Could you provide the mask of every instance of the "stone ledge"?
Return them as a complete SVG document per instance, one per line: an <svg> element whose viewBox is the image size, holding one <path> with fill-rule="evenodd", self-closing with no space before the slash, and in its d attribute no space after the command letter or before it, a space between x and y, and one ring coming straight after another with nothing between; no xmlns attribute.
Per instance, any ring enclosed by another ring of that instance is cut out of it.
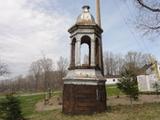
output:
<svg viewBox="0 0 160 120"><path fill-rule="evenodd" d="M105 85L105 81L107 80L103 80L89 79L65 79L64 82L64 84L68 84L79 85Z"/></svg>
<svg viewBox="0 0 160 120"><path fill-rule="evenodd" d="M91 69L100 70L100 67L98 66L71 66L67 69L69 70L82 69Z"/></svg>

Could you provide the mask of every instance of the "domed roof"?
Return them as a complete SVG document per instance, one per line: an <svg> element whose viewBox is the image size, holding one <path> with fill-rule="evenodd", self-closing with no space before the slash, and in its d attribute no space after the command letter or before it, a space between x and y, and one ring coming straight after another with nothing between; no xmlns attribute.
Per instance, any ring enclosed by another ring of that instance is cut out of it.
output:
<svg viewBox="0 0 160 120"><path fill-rule="evenodd" d="M96 23L94 18L89 11L90 7L88 6L83 6L82 9L83 9L82 13L78 16L76 23L76 24L81 25L95 25Z"/></svg>

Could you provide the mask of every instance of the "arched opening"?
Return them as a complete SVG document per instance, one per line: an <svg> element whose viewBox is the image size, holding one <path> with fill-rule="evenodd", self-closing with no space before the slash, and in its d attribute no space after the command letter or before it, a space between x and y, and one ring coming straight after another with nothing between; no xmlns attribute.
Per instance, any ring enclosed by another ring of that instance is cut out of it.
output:
<svg viewBox="0 0 160 120"><path fill-rule="evenodd" d="M71 44L71 62L70 67L75 67L75 49L76 39L74 37Z"/></svg>
<svg viewBox="0 0 160 120"><path fill-rule="evenodd" d="M95 43L96 43L95 46L96 44L95 49L95 56L96 62L95 60L96 64L96 67L99 67L99 41L97 37Z"/></svg>
<svg viewBox="0 0 160 120"><path fill-rule="evenodd" d="M83 36L81 39L81 66L86 66L86 67L90 66L91 52L90 48L90 44L91 40L89 36Z"/></svg>
<svg viewBox="0 0 160 120"><path fill-rule="evenodd" d="M88 44L84 43L81 45L81 66L89 66L89 48Z"/></svg>

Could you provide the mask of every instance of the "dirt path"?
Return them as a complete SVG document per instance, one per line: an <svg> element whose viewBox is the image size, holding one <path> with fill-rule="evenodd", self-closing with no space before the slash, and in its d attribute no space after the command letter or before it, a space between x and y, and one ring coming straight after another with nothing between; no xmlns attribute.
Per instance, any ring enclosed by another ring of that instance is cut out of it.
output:
<svg viewBox="0 0 160 120"><path fill-rule="evenodd" d="M62 102L61 98L57 97L53 97L47 102L49 103L45 105L44 102L44 100L39 101L36 105L35 107L37 107L34 109L37 109L35 110L40 112L41 111L53 110L62 108Z"/></svg>

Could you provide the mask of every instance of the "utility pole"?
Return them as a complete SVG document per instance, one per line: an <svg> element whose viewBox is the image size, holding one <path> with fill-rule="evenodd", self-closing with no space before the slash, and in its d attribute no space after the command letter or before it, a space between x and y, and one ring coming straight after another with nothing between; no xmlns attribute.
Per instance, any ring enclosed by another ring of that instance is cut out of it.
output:
<svg viewBox="0 0 160 120"><path fill-rule="evenodd" d="M100 6L100 0L96 0L96 22L99 26L100 28L101 26L101 19Z"/></svg>

